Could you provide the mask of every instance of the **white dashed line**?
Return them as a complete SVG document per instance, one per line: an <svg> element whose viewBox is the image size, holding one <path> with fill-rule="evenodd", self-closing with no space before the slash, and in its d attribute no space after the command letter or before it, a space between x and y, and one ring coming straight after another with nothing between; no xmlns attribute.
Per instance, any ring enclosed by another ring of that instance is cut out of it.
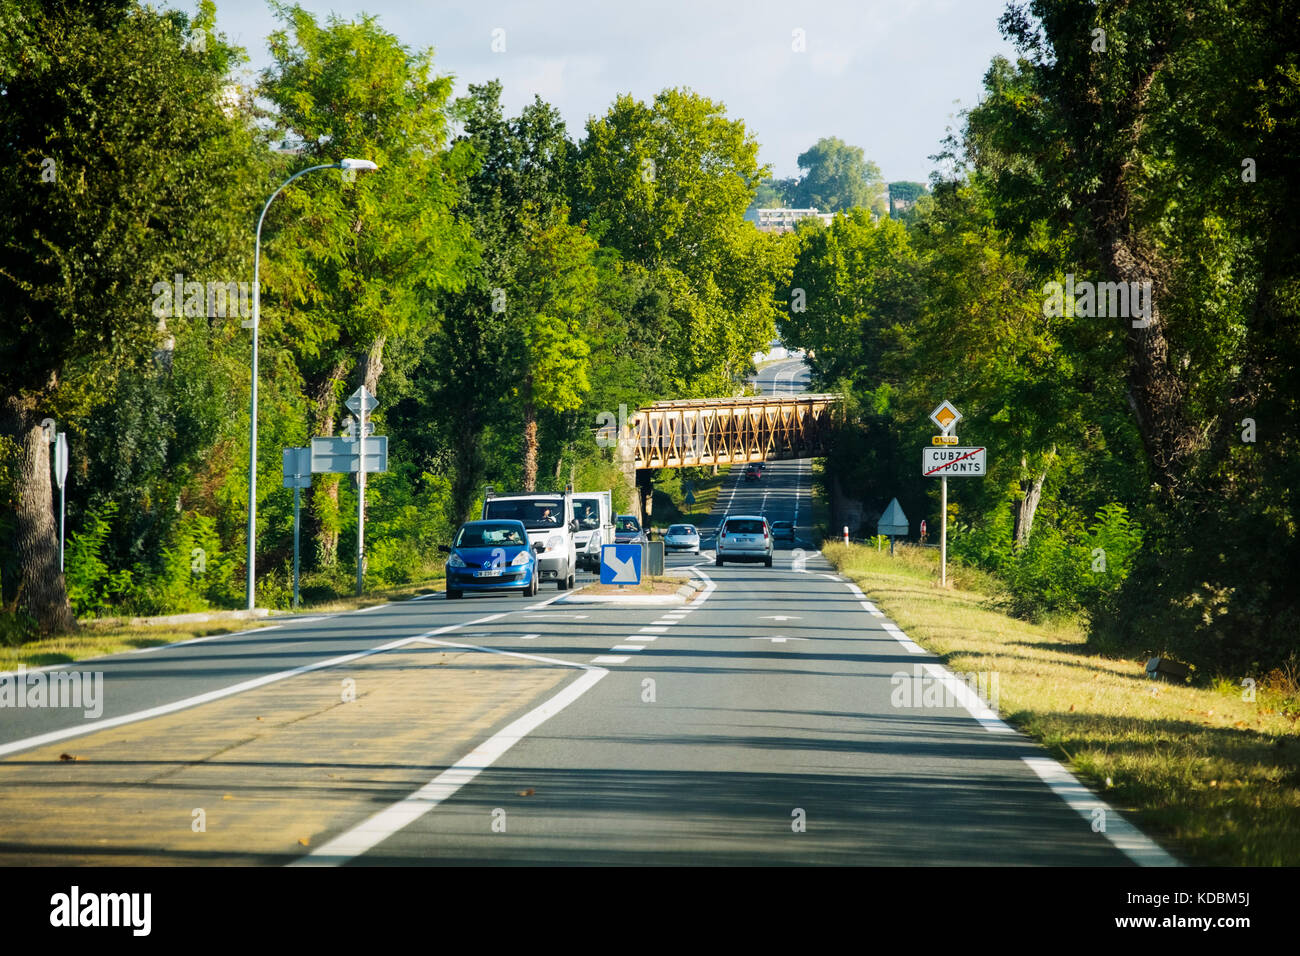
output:
<svg viewBox="0 0 1300 956"><path fill-rule="evenodd" d="M618 652L638 652L644 649L643 645L620 644L611 648L611 651Z"/></svg>
<svg viewBox="0 0 1300 956"><path fill-rule="evenodd" d="M640 629L639 633L645 633L660 634L668 632L668 626L648 626Z"/></svg>
<svg viewBox="0 0 1300 956"><path fill-rule="evenodd" d="M364 613L385 608L392 606L391 604L381 604L356 610L354 613Z"/></svg>
<svg viewBox="0 0 1300 956"><path fill-rule="evenodd" d="M658 639L658 637L654 635L633 635L626 638L627 641L652 642Z"/></svg>
<svg viewBox="0 0 1300 956"><path fill-rule="evenodd" d="M625 662L630 659L626 656L602 655L592 658L591 663L596 664L619 664Z"/></svg>

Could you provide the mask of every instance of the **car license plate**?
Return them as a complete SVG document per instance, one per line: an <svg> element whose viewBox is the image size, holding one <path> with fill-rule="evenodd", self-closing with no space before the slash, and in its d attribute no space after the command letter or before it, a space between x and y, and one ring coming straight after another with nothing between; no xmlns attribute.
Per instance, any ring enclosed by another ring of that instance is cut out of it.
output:
<svg viewBox="0 0 1300 956"><path fill-rule="evenodd" d="M497 577L502 574L501 570L482 570L474 572L474 576L480 578L493 577Z"/></svg>

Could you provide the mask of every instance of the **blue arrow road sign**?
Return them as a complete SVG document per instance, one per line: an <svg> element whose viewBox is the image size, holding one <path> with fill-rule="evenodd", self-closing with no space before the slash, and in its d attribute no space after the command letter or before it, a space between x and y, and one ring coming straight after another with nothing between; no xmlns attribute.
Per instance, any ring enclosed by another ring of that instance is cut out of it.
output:
<svg viewBox="0 0 1300 956"><path fill-rule="evenodd" d="M640 584L641 578L642 546L638 544L607 544L602 546L601 553L600 580L602 584Z"/></svg>

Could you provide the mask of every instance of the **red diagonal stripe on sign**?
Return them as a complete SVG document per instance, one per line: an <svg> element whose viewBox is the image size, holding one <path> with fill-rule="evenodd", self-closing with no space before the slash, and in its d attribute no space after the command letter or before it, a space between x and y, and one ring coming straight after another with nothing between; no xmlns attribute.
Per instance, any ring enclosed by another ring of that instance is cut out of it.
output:
<svg viewBox="0 0 1300 956"><path fill-rule="evenodd" d="M983 447L974 449L966 454L950 462L945 463L924 473L924 476L929 476L937 471L947 468L965 459L977 454L985 449Z"/></svg>

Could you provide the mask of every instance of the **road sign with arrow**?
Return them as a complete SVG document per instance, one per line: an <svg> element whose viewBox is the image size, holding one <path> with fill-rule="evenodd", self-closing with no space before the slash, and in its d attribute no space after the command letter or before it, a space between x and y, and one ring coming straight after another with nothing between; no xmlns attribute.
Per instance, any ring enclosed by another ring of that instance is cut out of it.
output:
<svg viewBox="0 0 1300 956"><path fill-rule="evenodd" d="M607 544L602 546L601 553L600 580L602 584L635 585L641 582L642 546L638 544Z"/></svg>

